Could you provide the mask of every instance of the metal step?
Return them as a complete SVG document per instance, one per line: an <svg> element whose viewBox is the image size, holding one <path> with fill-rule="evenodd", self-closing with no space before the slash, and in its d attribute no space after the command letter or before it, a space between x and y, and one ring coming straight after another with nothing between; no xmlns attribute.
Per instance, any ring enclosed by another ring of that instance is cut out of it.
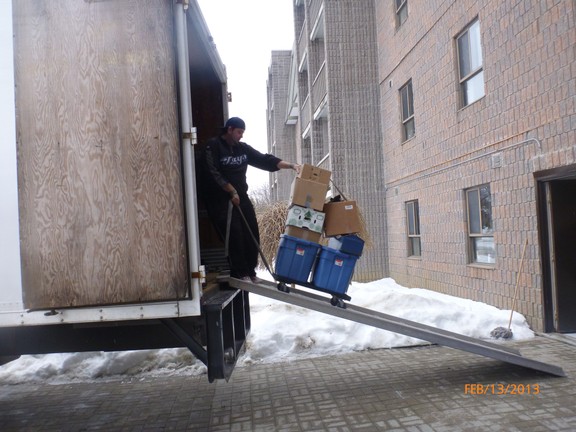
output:
<svg viewBox="0 0 576 432"><path fill-rule="evenodd" d="M501 344L484 341L386 314L346 303L346 308L337 307L330 304L330 298L299 289L291 287L289 293L278 290L276 283L266 281L256 284L229 277L228 282L230 286L263 296L359 323L420 339L436 344L472 353L561 377L566 376L563 368L523 357L519 351Z"/></svg>

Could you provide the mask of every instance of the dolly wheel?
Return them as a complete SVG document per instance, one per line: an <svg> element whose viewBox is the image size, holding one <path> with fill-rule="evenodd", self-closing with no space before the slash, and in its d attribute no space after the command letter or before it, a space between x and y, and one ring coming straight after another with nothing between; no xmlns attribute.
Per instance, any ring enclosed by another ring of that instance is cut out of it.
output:
<svg viewBox="0 0 576 432"><path fill-rule="evenodd" d="M330 301L331 305L334 306L344 309L346 309L346 305L342 299L337 297L333 296Z"/></svg>
<svg viewBox="0 0 576 432"><path fill-rule="evenodd" d="M282 282L278 282L277 285L277 289L282 292L289 293L290 293L290 289L289 288L286 284Z"/></svg>

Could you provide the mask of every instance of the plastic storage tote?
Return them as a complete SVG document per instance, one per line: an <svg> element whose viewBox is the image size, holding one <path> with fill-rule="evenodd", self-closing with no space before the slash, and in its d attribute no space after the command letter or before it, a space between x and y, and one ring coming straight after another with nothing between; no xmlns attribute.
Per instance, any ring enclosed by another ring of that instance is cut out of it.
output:
<svg viewBox="0 0 576 432"><path fill-rule="evenodd" d="M350 255L361 256L363 251L365 241L356 235L352 234L350 235L346 235L335 237L330 238L328 243L328 247Z"/></svg>
<svg viewBox="0 0 576 432"><path fill-rule="evenodd" d="M288 282L296 282L305 283L309 280L310 274L320 248L319 244L282 234L280 240L275 266L275 272L278 279Z"/></svg>
<svg viewBox="0 0 576 432"><path fill-rule="evenodd" d="M313 280L313 284L320 289L337 294L345 294L351 281L358 256L346 254L336 250L322 246L321 250L314 269Z"/></svg>

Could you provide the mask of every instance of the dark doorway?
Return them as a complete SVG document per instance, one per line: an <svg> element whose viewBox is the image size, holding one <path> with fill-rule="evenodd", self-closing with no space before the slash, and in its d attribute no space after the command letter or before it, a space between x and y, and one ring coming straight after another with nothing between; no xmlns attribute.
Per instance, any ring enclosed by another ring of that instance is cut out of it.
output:
<svg viewBox="0 0 576 432"><path fill-rule="evenodd" d="M553 331L565 333L572 333L576 331L576 176L571 175L560 179L558 178L539 182L539 195L540 231L544 284L545 316L546 331Z"/></svg>

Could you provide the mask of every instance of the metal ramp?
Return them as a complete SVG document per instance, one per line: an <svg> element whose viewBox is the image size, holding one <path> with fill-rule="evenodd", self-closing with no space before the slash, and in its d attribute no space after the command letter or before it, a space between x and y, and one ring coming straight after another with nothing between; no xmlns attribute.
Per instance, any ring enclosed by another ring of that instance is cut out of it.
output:
<svg viewBox="0 0 576 432"><path fill-rule="evenodd" d="M289 293L278 290L275 282L262 281L259 285L232 278L228 278L227 282L232 287L277 300L359 323L420 339L436 344L472 353L528 368L556 376L566 376L562 368L552 365L523 357L518 350L501 345L473 338L375 311L346 303L346 308L337 307L330 304L330 298L299 289L291 288Z"/></svg>

